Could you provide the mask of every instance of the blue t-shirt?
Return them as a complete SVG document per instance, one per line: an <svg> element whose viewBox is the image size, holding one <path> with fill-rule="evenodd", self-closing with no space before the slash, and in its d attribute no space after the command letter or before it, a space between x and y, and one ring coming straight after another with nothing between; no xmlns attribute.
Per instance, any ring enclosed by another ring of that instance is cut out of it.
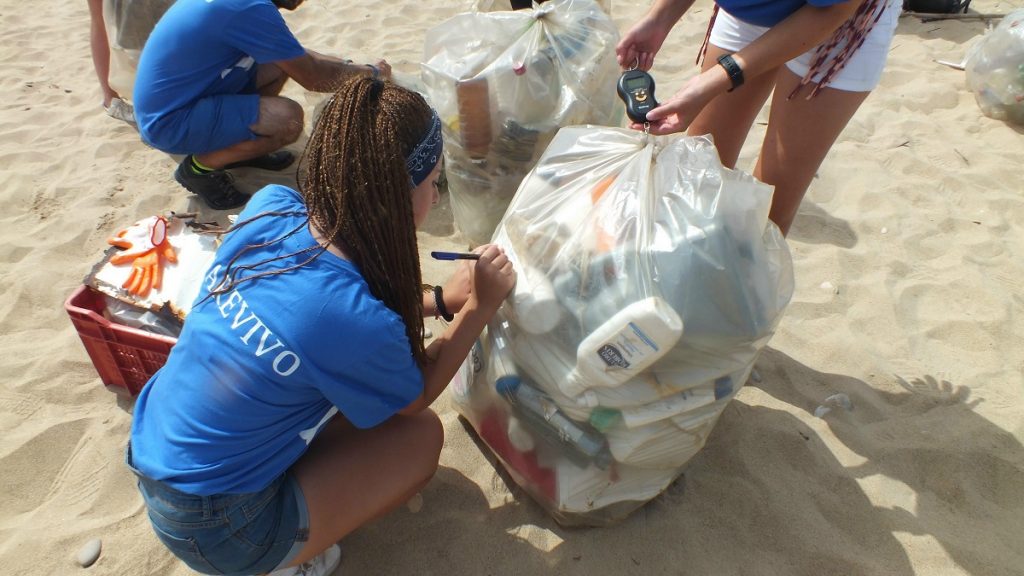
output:
<svg viewBox="0 0 1024 576"><path fill-rule="evenodd" d="M742 21L759 26L770 27L780 22L802 7L807 4L820 7L833 5L849 0L718 0L717 4L728 13Z"/></svg>
<svg viewBox="0 0 1024 576"><path fill-rule="evenodd" d="M271 257L293 253L317 245L305 224L305 207L296 191L274 184L254 194L238 221L269 211L298 211L300 215L263 217L227 235L216 255L178 341L165 364L142 389L134 409L131 438L134 466L147 476L191 494L247 493L261 490L290 467L304 453L312 439L338 410L358 428L374 427L414 401L423 391L422 373L413 356L401 317L373 296L356 266L328 252L294 271L242 283L229 293L202 300L223 276L226 264L245 246L269 242L299 227L299 231L285 240L245 252L233 266L258 263ZM311 251L242 272L242 276L290 266L310 258Z"/></svg>
<svg viewBox="0 0 1024 576"><path fill-rule="evenodd" d="M140 56L133 97L136 118L143 131L162 117L203 97L218 93L222 86L243 85L224 81L231 74L249 74L254 65L297 58L305 54L304 49L288 28L278 8L269 0L178 0L168 10L154 28Z"/></svg>

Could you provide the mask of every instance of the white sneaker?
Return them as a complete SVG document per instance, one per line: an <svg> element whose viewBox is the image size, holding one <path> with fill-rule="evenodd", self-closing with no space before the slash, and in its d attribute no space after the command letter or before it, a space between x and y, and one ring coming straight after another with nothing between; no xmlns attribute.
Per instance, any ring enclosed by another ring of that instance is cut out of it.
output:
<svg viewBox="0 0 1024 576"><path fill-rule="evenodd" d="M339 565L341 553L339 545L335 544L320 554L308 561L297 566L276 570L267 576L330 576Z"/></svg>

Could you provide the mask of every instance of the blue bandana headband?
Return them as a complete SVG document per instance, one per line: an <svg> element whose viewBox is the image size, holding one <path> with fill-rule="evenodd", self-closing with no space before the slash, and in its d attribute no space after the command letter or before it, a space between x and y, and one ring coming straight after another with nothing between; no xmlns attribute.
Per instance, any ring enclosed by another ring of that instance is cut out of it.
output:
<svg viewBox="0 0 1024 576"><path fill-rule="evenodd" d="M435 110L432 114L431 124L426 134L406 159L406 167L414 187L419 186L431 173L441 157L443 147L441 131L441 122Z"/></svg>

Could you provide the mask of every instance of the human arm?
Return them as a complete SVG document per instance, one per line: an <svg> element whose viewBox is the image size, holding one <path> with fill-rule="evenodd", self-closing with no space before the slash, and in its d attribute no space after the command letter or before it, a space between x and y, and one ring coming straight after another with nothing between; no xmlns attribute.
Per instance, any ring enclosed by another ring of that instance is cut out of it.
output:
<svg viewBox="0 0 1024 576"><path fill-rule="evenodd" d="M635 62L641 70L649 70L653 64L654 58L674 25L692 5L695 0L656 0L648 13L625 33L616 47L616 54L619 65L624 68L632 67Z"/></svg>
<svg viewBox="0 0 1024 576"><path fill-rule="evenodd" d="M316 92L330 92L336 89L343 78L357 74L373 75L375 66L380 78L385 80L391 77L391 67L384 59L380 60L372 65L359 65L347 60L321 54L307 49L305 54L293 59L275 62L275 64L291 78L308 90Z"/></svg>
<svg viewBox="0 0 1024 576"><path fill-rule="evenodd" d="M850 0L827 6L805 5L767 31L760 37L732 56L745 78L750 79L775 69L803 53L822 43L856 12L864 0ZM732 88L732 83L723 66L714 65L689 80L669 99L647 114L651 134L665 134L684 131L700 112L711 100ZM635 123L630 126L640 130L643 125Z"/></svg>
<svg viewBox="0 0 1024 576"><path fill-rule="evenodd" d="M455 271L449 278L442 288L443 301L445 310L451 314L458 314L469 300L473 286L473 273L475 261L470 260L459 260L454 263ZM423 307L425 317L436 317L440 315L435 302L433 291L428 291L424 293ZM487 245L476 248L473 252L479 254L485 249Z"/></svg>
<svg viewBox="0 0 1024 576"><path fill-rule="evenodd" d="M260 64L272 63L279 67L291 78L308 90L326 92L335 90L343 78L353 74L373 74L373 68L369 65L355 65L349 61L322 54L305 48L294 36L276 7L268 3L257 3L238 12L230 25L225 27L224 34L227 42L242 52L252 57ZM385 79L390 77L390 67L385 61L381 60L374 65L380 70L380 76Z"/></svg>
<svg viewBox="0 0 1024 576"><path fill-rule="evenodd" d="M103 106L108 108L112 99L120 96L109 84L110 56L109 43L102 11L102 0L87 0L90 14L90 47L93 64L103 95Z"/></svg>
<svg viewBox="0 0 1024 576"><path fill-rule="evenodd" d="M434 340L425 350L430 362L422 368L424 385L422 395L398 413L406 415L414 414L429 406L444 390L470 352L477 338L514 286L515 274L511 263L502 249L495 245L489 245L482 250L480 257L473 266L473 289L464 307L445 332Z"/></svg>

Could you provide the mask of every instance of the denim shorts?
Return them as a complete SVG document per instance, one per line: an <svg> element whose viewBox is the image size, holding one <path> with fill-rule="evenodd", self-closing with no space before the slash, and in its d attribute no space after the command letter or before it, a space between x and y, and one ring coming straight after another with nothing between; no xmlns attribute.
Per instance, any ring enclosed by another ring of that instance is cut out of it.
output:
<svg viewBox="0 0 1024 576"><path fill-rule="evenodd" d="M224 71L224 75L195 100L175 110L162 113L158 119L140 124L140 134L144 142L157 149L172 154L202 154L220 150L241 142L254 140L260 137L250 129L259 121L260 97L257 84L258 65L254 63L248 68L235 67Z"/></svg>
<svg viewBox="0 0 1024 576"><path fill-rule="evenodd" d="M160 481L147 478L132 466L131 446L126 451L126 463L139 478L138 485L146 505L151 523L158 537L170 551L195 571L206 574L241 575L262 574L287 566L301 550L308 539L309 526L308 513L304 497L294 476L287 473L276 479L265 489L257 493L198 496L179 491Z"/></svg>

